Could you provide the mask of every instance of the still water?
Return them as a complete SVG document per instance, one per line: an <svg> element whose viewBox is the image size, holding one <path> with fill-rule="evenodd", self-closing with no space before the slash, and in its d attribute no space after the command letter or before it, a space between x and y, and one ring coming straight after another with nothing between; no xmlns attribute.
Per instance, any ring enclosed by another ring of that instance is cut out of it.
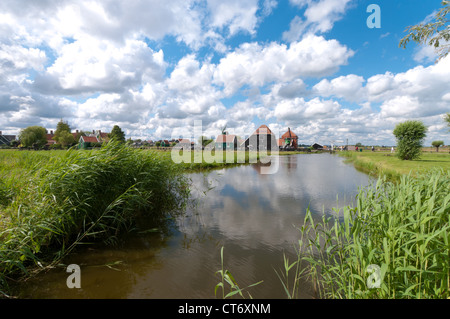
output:
<svg viewBox="0 0 450 319"><path fill-rule="evenodd" d="M81 288L69 289L65 283L69 275L64 267L58 267L31 280L20 286L19 297L25 298L215 298L214 287L221 280L215 272L221 269L220 250L224 246L224 268L231 272L241 287L263 280L262 284L248 289L253 298L285 298L285 292L275 272L283 267L283 252L293 260L295 256L294 246L298 241L300 233L298 229L302 224L307 207L319 218L324 214L333 214L332 208L351 203L359 189L369 184L371 180L366 174L359 172L351 165L344 163L341 157L328 154L300 154L279 157L279 170L274 174L268 175L262 174L260 165L248 165L188 175L192 181L192 201L184 214L172 222L167 229L132 236L119 245L112 247L90 246L72 253L64 264L78 264L81 269ZM308 284L304 283L300 292L300 298L311 298L312 293Z"/></svg>

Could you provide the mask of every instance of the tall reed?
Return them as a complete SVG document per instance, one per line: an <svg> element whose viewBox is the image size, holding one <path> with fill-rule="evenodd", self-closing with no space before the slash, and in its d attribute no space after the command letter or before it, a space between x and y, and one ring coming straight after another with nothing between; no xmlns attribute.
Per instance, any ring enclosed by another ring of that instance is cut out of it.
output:
<svg viewBox="0 0 450 319"><path fill-rule="evenodd" d="M286 294L291 298L298 291L300 278L307 276L314 285L319 298L450 298L450 244L449 240L450 220L450 172L434 171L414 178L404 175L395 183L388 182L381 177L376 184L360 190L354 206L347 206L334 212L341 217L324 216L320 222L315 222L309 209L300 231L302 236L298 243L297 260L292 263L285 263L285 269L295 269L294 280L294 288ZM301 264L306 268L292 267ZM372 273L371 268L378 272Z"/></svg>
<svg viewBox="0 0 450 319"><path fill-rule="evenodd" d="M5 278L18 275L29 274L29 270L59 260L80 242L101 240L112 243L120 233L134 228L138 219L159 219L182 208L189 193L187 181L177 166L168 159L164 159L154 152L131 149L112 141L99 150L93 151L70 150L54 156L48 156L45 161L36 161L22 180L15 182L13 176L5 180L16 193L3 195L5 187L0 186L0 214L4 220L0 230L0 291L5 291Z"/></svg>

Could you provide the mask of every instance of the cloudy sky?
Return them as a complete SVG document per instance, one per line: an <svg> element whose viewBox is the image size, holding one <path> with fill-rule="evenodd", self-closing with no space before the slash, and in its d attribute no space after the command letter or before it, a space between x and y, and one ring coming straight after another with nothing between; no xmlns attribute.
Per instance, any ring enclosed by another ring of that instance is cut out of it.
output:
<svg viewBox="0 0 450 319"><path fill-rule="evenodd" d="M69 0L1 0L0 5L0 129L5 134L18 134L21 129L34 124L53 130L60 119L68 122L72 129L110 131L116 123L125 131L127 138L151 139L192 137L194 121L201 120L204 136L216 136L226 124L228 131L244 137L251 134L259 125L266 124L275 132L284 133L289 126L299 137L301 143L356 143L393 145L392 131L397 123L410 119L421 119L429 128L426 145L439 138L450 144L450 134L442 118L444 113L450 111L450 56L436 63L436 55L432 49L411 43L406 50L398 47L406 27L428 20L441 6L441 0L168 0L105 0L91 1ZM381 28L369 28L367 6L377 3L381 10Z"/></svg>

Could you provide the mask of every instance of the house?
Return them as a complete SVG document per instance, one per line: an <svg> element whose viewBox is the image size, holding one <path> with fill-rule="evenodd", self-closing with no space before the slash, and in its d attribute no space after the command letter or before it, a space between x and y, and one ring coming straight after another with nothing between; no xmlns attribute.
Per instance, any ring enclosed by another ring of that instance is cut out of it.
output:
<svg viewBox="0 0 450 319"><path fill-rule="evenodd" d="M191 148L191 141L187 139L178 139L177 141L180 148L187 149L187 150Z"/></svg>
<svg viewBox="0 0 450 319"><path fill-rule="evenodd" d="M277 146L278 145L276 136L272 132L266 125L261 125L252 135L247 138L241 146L242 146L247 150L259 151L262 150L272 150L272 147L278 149Z"/></svg>
<svg viewBox="0 0 450 319"><path fill-rule="evenodd" d="M160 143L160 147L170 147L170 142L167 140L161 140Z"/></svg>
<svg viewBox="0 0 450 319"><path fill-rule="evenodd" d="M220 134L222 135L218 135L215 142L215 146L216 150L236 150L238 144L237 137L236 135Z"/></svg>
<svg viewBox="0 0 450 319"><path fill-rule="evenodd" d="M298 147L298 136L288 128L288 131L281 136L281 140L280 138L279 141L278 145L280 148L287 149L297 149Z"/></svg>
<svg viewBox="0 0 450 319"><path fill-rule="evenodd" d="M311 145L311 149L312 148L316 150L323 150L324 148L324 146L320 144L316 143L314 143Z"/></svg>
<svg viewBox="0 0 450 319"><path fill-rule="evenodd" d="M98 131L93 132L93 133L100 143L101 142L108 142L109 140L109 133L102 132L101 130L96 130Z"/></svg>
<svg viewBox="0 0 450 319"><path fill-rule="evenodd" d="M16 138L16 136L14 135L4 135L3 136L2 131L0 131L0 145L4 145L9 146L11 142L15 140Z"/></svg>
<svg viewBox="0 0 450 319"><path fill-rule="evenodd" d="M80 149L86 149L92 147L94 143L99 143L100 141L94 136L80 136L78 147Z"/></svg>

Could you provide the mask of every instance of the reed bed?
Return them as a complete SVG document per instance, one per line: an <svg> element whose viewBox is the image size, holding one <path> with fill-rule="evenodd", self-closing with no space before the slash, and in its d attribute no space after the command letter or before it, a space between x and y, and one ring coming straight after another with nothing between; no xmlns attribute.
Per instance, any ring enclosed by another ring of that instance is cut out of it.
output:
<svg viewBox="0 0 450 319"><path fill-rule="evenodd" d="M45 154L29 152L13 156L1 173L0 186L0 292L6 295L8 279L29 275L32 270L43 268L58 261L80 243L97 241L111 243L117 241L118 235L134 228L138 219L166 219L167 215L181 210L189 193L188 182L182 174L182 170L171 161L153 152L132 149L111 141L99 150L93 151L84 151L70 150L51 156ZM10 172L15 169L15 173L20 172L20 179Z"/></svg>
<svg viewBox="0 0 450 319"><path fill-rule="evenodd" d="M306 278L312 282L318 298L372 298L376 299L431 298L450 298L450 244L449 240L450 220L450 171L435 170L415 177L404 175L395 183L389 182L384 178L380 178L376 184L360 190L354 206L347 206L339 210L335 208L335 213L339 213L340 218L324 216L320 222L315 222L309 210L300 229L301 235L297 250L297 260L291 263L284 261L285 275L280 276L288 297L293 298L297 295L299 287L298 283Z"/></svg>

